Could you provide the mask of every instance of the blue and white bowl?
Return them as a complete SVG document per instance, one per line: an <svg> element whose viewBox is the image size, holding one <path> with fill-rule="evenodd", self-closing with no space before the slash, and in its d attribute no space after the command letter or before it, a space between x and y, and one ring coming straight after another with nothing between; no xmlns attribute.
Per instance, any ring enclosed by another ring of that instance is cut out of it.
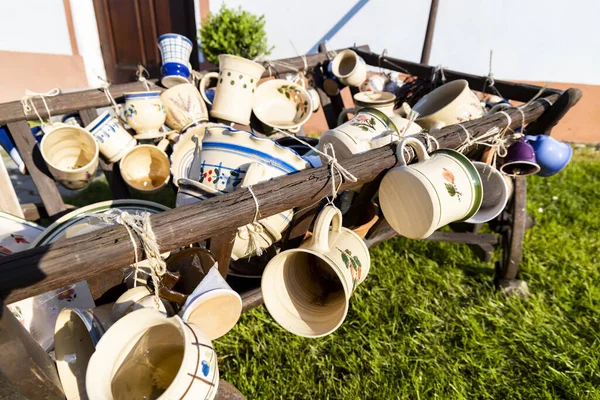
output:
<svg viewBox="0 0 600 400"><path fill-rule="evenodd" d="M191 69L189 61L193 46L192 42L187 37L178 34L170 33L159 36L158 43L161 52L162 62L161 73L162 77L161 81L164 86L169 88L181 83L189 82L189 78L191 73Z"/></svg>

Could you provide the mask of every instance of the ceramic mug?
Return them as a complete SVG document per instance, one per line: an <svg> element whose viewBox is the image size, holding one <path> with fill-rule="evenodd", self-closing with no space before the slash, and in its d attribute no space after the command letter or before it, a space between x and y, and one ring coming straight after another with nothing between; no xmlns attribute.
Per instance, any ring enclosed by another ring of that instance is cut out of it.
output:
<svg viewBox="0 0 600 400"><path fill-rule="evenodd" d="M159 36L158 40L158 44L161 54L162 62L161 73L162 77L161 82L167 89L183 83L189 83L189 78L191 73L191 69L189 61L193 46L191 41L187 37L177 34L170 33Z"/></svg>
<svg viewBox="0 0 600 400"><path fill-rule="evenodd" d="M262 65L241 57L224 54L219 55L219 73L211 72L205 75L201 80L199 86L200 92L206 102L212 106L210 115L215 118L226 121L238 123L244 125L249 125L253 102L254 93L257 85L265 69ZM218 79L214 100L212 103L205 95L205 88L211 77Z"/></svg>
<svg viewBox="0 0 600 400"><path fill-rule="evenodd" d="M365 61L352 50L344 50L337 54L331 63L332 65L331 69L333 74L339 79L339 81L345 85L359 87L367 78L367 69Z"/></svg>
<svg viewBox="0 0 600 400"><path fill-rule="evenodd" d="M319 150L324 151L326 144L331 143L335 150L337 160L348 158L355 154L359 154L391 143L398 138L398 131L394 123L389 117L379 110L371 108L364 108L359 110L355 116L347 122L322 134L319 141Z"/></svg>
<svg viewBox="0 0 600 400"><path fill-rule="evenodd" d="M131 126L136 132L135 139L152 139L166 135L161 129L166 119L166 112L160 97L161 91L147 91L145 92L133 92L124 94L125 102L125 107L124 114L127 124Z"/></svg>
<svg viewBox="0 0 600 400"><path fill-rule="evenodd" d="M116 117L112 116L109 111L105 111L84 128L90 132L98 144L100 153L108 162L113 163L119 161L124 155L128 151L136 145L136 140L125 130Z"/></svg>
<svg viewBox="0 0 600 400"><path fill-rule="evenodd" d="M242 308L242 300L238 293L231 289L218 270L217 264L215 263L200 283L188 297L185 303L179 313L183 320L190 322L201 328L208 339L213 340L223 336L233 328L241 316Z"/></svg>
<svg viewBox="0 0 600 400"><path fill-rule="evenodd" d="M110 317L111 304L87 310L65 308L58 315L55 326L54 335L54 346L56 365L66 399L73 400L86 399L86 372L89 361L100 339L113 323Z"/></svg>
<svg viewBox="0 0 600 400"><path fill-rule="evenodd" d="M452 125L483 117L483 109L478 98L470 89L467 80L455 80L441 86L431 92L425 96L415 104L412 110L418 112L419 115L416 121L421 127L430 130L440 129L448 125Z"/></svg>
<svg viewBox="0 0 600 400"><path fill-rule="evenodd" d="M160 98L166 109L166 124L172 129L179 131L183 134L187 130L208 120L208 112L200 94L194 85L187 83L175 86L163 92L160 96Z"/></svg>
<svg viewBox="0 0 600 400"><path fill-rule="evenodd" d="M467 220L475 215L482 202L482 184L477 168L463 155L453 150L441 149L428 156L425 146L417 139L410 136L401 141L397 148L398 166L388 171L382 180L379 192L380 203L383 214L392 228L401 235L413 239L424 239L431 235L435 230L452 222ZM407 166L404 157L404 149L407 144L411 144L417 156L418 162Z"/></svg>
<svg viewBox="0 0 600 400"><path fill-rule="evenodd" d="M213 399L217 393L219 378L216 353L210 341L199 327L191 323L187 323L177 316L167 318L155 309L145 308L128 314L112 325L99 341L88 365L86 376L86 391L90 400L111 400L115 398L130 399L154 398L191 400L202 399Z"/></svg>
<svg viewBox="0 0 600 400"><path fill-rule="evenodd" d="M306 89L310 97L312 106L312 111L315 112L318 110L321 104L320 99L319 93L318 93L317 89L311 87Z"/></svg>
<svg viewBox="0 0 600 400"><path fill-rule="evenodd" d="M257 88L253 100L253 104L252 108L255 115L262 123L268 126L285 130L292 132L298 132L301 126L308 121L312 114L313 110L313 106L311 96L306 89L299 85L290 81L282 79L274 79L263 83Z"/></svg>
<svg viewBox="0 0 600 400"><path fill-rule="evenodd" d="M170 178L170 164L169 159L165 152L154 145L144 144L132 148L123 158L120 162L120 168L123 179L127 185L133 189L146 194L157 192L166 186Z"/></svg>
<svg viewBox="0 0 600 400"><path fill-rule="evenodd" d="M497 217L504 209L510 197L510 189L504 175L491 165L483 162L472 162L481 177L483 194L481 206L475 214L465 222L474 224L487 222Z"/></svg>
<svg viewBox="0 0 600 400"><path fill-rule="evenodd" d="M572 148L569 144L560 142L548 135L542 134L538 135L532 136L529 135L525 136L525 140L532 146L535 152L536 163L540 166L540 170L537 174L544 177L549 177L561 171L570 162L573 152Z"/></svg>
<svg viewBox="0 0 600 400"><path fill-rule="evenodd" d="M98 166L99 147L97 142L91 134L82 128L68 125L65 125L53 130L49 133L45 134L40 144L40 151L50 171L56 180L63 186L68 189L75 190L84 188L90 183L94 176Z"/></svg>
<svg viewBox="0 0 600 400"><path fill-rule="evenodd" d="M63 116L61 120L61 122L67 125L78 126L82 128L83 124L80 117L79 118L79 114L73 113L75 114L68 114Z"/></svg>
<svg viewBox="0 0 600 400"><path fill-rule="evenodd" d="M370 268L370 258L367 246L359 236L350 230L342 227L341 211L333 206L327 205L320 213L315 223L312 236L298 248L283 251L270 260L265 269L262 277L261 288L265 305L275 321L285 329L299 336L315 338L327 335L336 330L343 323L348 310L350 298L357 286L365 280Z"/></svg>
<svg viewBox="0 0 600 400"><path fill-rule="evenodd" d="M515 175L524 176L534 175L540 171L540 167L537 163L535 151L531 145L522 138L510 145L504 158L500 170L504 174L515 176Z"/></svg>
<svg viewBox="0 0 600 400"><path fill-rule="evenodd" d="M124 316L136 310L144 308L152 308L156 309L161 313L167 316L173 315L173 308L167 303L163 303L162 301L157 305L155 296L147 286L138 286L128 290L118 298L112 307L110 315L113 322L115 322Z"/></svg>

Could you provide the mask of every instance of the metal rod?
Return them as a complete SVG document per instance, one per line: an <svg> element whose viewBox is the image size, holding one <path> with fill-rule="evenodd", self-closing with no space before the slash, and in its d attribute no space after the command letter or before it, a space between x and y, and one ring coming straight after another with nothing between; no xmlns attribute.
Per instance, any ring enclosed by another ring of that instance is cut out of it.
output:
<svg viewBox="0 0 600 400"><path fill-rule="evenodd" d="M429 64L429 61L431 50L437 14L438 8L439 0L432 0L430 10L427 28L420 62L423 64Z"/></svg>

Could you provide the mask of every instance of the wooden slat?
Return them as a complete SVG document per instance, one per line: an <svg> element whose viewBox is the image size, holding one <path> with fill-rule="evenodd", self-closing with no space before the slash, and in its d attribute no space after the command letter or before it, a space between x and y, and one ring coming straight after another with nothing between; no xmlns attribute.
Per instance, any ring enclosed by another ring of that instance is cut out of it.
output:
<svg viewBox="0 0 600 400"><path fill-rule="evenodd" d="M7 301L13 302L100 274L104 271L114 270L133 263L134 257L129 237L124 226L114 226L46 246L28 250L0 259L0 272L4 278L0 282L0 293L8 296ZM152 225L158 242L163 251L169 251L202 240L224 234L252 222L255 210L255 201L248 191L237 191L151 216ZM261 206L261 216L267 217L297 206L313 204L331 194L328 165L280 177L254 186L254 193ZM373 181L382 171L390 168L396 164L395 143L344 160L340 163L359 180L355 183L344 182L339 189L344 190ZM506 119L501 115L495 114L462 124L476 138L485 133L493 126L506 126ZM457 148L465 138L461 127L448 126L433 134L443 148ZM535 101L523 108L526 123L540 116L549 105L544 102ZM514 109L506 111L512 118L511 129L521 125L520 112ZM407 146L404 157L411 161L414 156L411 146ZM138 256L143 260L142 245L138 243ZM550 100L555 101L558 96L553 94Z"/></svg>
<svg viewBox="0 0 600 400"><path fill-rule="evenodd" d="M231 255L237 231L237 229L222 234L211 237L210 241L209 250L214 254L216 259L217 259L219 271L224 278L227 276L231 259Z"/></svg>
<svg viewBox="0 0 600 400"><path fill-rule="evenodd" d="M364 59L367 64L374 66L378 66L400 72L407 72L413 75L423 78L427 78L431 77L435 67L389 57L382 57L378 54L356 48L354 50ZM500 80L495 80L495 87L505 98L523 102L527 102L537 94L541 87L533 85L523 84ZM480 76L444 69L444 74L447 81L462 79L468 80L470 89L480 91L486 86L486 92L495 94L491 88L486 83L486 76ZM544 95L557 94L563 93L556 89L547 88Z"/></svg>
<svg viewBox="0 0 600 400"><path fill-rule="evenodd" d="M3 160L0 155L0 188L2 188L0 192L0 211L2 211L19 217L24 218L24 215L22 210L17 196L11 181L7 170Z"/></svg>
<svg viewBox="0 0 600 400"><path fill-rule="evenodd" d="M544 133L549 135L553 127L557 125L558 123L571 108L578 103L582 96L581 89L571 88L561 94L557 101L543 114L535 121L530 124L527 128L527 132L533 134Z"/></svg>
<svg viewBox="0 0 600 400"><path fill-rule="evenodd" d="M225 381L221 379L219 382L218 390L216 396L214 400L246 400L246 397L236 388L232 385Z"/></svg>
<svg viewBox="0 0 600 400"><path fill-rule="evenodd" d="M29 125L26 121L10 122L7 127L15 142L15 144L36 187L39 195L50 217L57 215L66 209L61 196L55 183L38 148L37 143L31 132Z"/></svg>

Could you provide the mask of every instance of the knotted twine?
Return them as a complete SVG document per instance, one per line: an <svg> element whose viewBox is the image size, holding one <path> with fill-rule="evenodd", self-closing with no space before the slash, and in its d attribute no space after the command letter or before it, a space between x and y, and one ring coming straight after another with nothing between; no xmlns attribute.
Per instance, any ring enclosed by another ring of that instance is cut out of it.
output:
<svg viewBox="0 0 600 400"><path fill-rule="evenodd" d="M142 83L145 87L146 91L150 91L150 85L147 79L149 75L148 71L145 69L143 65L139 64L138 63L136 74L137 80Z"/></svg>
<svg viewBox="0 0 600 400"><path fill-rule="evenodd" d="M255 254L260 257L263 253L264 248L261 245L260 240L261 234L264 230L262 225L259 221L260 213L258 200L253 191L252 186L247 186L247 188L250 193L251 194L255 204L255 212L254 217L252 223L245 226L248 234L248 250L249 254Z"/></svg>
<svg viewBox="0 0 600 400"><path fill-rule="evenodd" d="M52 118L50 110L46 101L46 97L54 97L60 94L60 90L58 88L54 88L49 91L44 93L35 92L27 89L26 88L25 95L21 100L22 108L26 117L29 112L34 111L40 122L42 127L42 128L47 125L40 115L34 103L33 99L36 97L40 97L46 110L48 117L49 124L52 125L51 117Z"/></svg>
<svg viewBox="0 0 600 400"><path fill-rule="evenodd" d="M166 264L161 255L159 246L152 228L150 219L151 215L149 212L144 212L138 215L129 213L116 208L105 213L95 216L104 222L111 225L118 224L125 227L129 235L133 248L135 257L134 270L134 287L137 286L139 270L143 268L139 264L137 243L134 237L134 232L141 242L149 265L149 271L154 287L155 304L158 309L160 303L159 290L161 282L161 278L166 272Z"/></svg>
<svg viewBox="0 0 600 400"><path fill-rule="evenodd" d="M119 118L120 116L120 105L116 102L109 89L110 85L109 81L98 75L98 79L103 82L102 83L100 88L102 89L105 95L114 108L115 113Z"/></svg>

